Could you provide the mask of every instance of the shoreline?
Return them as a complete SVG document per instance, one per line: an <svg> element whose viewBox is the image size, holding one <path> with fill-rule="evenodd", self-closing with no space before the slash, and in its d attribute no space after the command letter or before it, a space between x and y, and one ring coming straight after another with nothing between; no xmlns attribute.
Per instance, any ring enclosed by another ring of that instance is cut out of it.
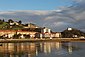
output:
<svg viewBox="0 0 85 57"><path fill-rule="evenodd" d="M0 43L13 43L26 42L85 42L85 39L73 38L59 38L55 39L0 39Z"/></svg>

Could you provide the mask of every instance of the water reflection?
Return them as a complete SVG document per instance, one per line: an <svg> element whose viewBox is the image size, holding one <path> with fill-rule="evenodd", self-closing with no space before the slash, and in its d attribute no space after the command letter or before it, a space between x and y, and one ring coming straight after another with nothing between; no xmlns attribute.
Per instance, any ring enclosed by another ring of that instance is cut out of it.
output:
<svg viewBox="0 0 85 57"><path fill-rule="evenodd" d="M54 42L40 42L42 43L39 42L37 43L2 43L2 46L0 46L0 57L35 57L40 55L40 57L42 57L42 55L52 55L52 57L55 55L55 57L58 56L66 54L68 55L73 53L74 47L72 44L73 43L67 42L69 43Z"/></svg>

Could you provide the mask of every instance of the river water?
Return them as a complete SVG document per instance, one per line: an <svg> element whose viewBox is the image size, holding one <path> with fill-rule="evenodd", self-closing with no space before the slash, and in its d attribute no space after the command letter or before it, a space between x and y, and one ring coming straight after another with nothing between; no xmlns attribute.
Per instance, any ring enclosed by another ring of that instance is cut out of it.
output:
<svg viewBox="0 0 85 57"><path fill-rule="evenodd" d="M85 42L42 42L30 43L32 42L28 43L30 42L27 42L23 43L0 43L0 57L85 57Z"/></svg>

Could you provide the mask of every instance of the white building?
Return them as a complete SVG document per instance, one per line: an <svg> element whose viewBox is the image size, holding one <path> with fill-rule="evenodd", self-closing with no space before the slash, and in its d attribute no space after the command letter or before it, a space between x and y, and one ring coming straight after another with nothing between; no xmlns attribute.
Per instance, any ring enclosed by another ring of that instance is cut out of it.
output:
<svg viewBox="0 0 85 57"><path fill-rule="evenodd" d="M61 33L59 32L52 32L51 35L51 37L56 38L60 38L61 37Z"/></svg>
<svg viewBox="0 0 85 57"><path fill-rule="evenodd" d="M73 29L71 28L67 28L68 31L71 31Z"/></svg>
<svg viewBox="0 0 85 57"><path fill-rule="evenodd" d="M42 29L42 33L51 33L51 29L43 27L45 28Z"/></svg>
<svg viewBox="0 0 85 57"><path fill-rule="evenodd" d="M53 32L51 33L37 33L35 34L35 38L51 38L49 37L54 38L60 38L61 37L61 33L59 32Z"/></svg>

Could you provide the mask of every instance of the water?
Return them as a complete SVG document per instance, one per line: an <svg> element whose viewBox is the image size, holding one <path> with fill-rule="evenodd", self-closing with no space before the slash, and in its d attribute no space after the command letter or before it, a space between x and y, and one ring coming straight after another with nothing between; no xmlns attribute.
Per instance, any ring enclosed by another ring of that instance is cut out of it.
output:
<svg viewBox="0 0 85 57"><path fill-rule="evenodd" d="M63 43L59 42L39 42L33 43L29 42L31 43L26 42L24 43L1 43L2 45L0 47L0 57L85 57L85 42L61 42Z"/></svg>

